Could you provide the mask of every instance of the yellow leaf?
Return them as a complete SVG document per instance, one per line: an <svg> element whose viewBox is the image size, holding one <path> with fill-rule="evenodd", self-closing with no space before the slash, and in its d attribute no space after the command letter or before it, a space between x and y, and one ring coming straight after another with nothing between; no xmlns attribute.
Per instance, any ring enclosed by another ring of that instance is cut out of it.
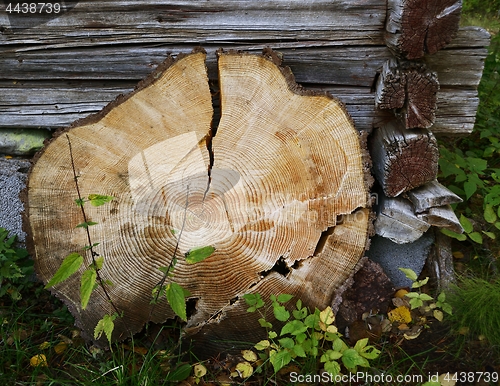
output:
<svg viewBox="0 0 500 386"><path fill-rule="evenodd" d="M207 374L207 369L204 365L197 363L199 364L194 365L193 369L194 375L196 378L200 378Z"/></svg>
<svg viewBox="0 0 500 386"><path fill-rule="evenodd" d="M433 314L434 318L441 322L442 322L443 318L443 312L442 312L439 310L435 309L433 312Z"/></svg>
<svg viewBox="0 0 500 386"><path fill-rule="evenodd" d="M457 259L461 259L464 258L464 254L463 253L459 251L456 251L452 253L453 257Z"/></svg>
<svg viewBox="0 0 500 386"><path fill-rule="evenodd" d="M241 378L248 378L253 373L253 369L252 365L248 362L244 361L245 362L241 362L236 365L236 370L239 374Z"/></svg>
<svg viewBox="0 0 500 386"><path fill-rule="evenodd" d="M388 317L391 322L395 322L396 321L400 323L410 323L412 320L410 311L407 307L403 306L401 306L388 312Z"/></svg>
<svg viewBox="0 0 500 386"><path fill-rule="evenodd" d="M395 293L394 297L399 298L404 298L404 296L409 292L405 289L400 289Z"/></svg>
<svg viewBox="0 0 500 386"><path fill-rule="evenodd" d="M328 326L329 325L330 325L334 322L335 318L334 312L330 306L329 306L320 312L320 322L321 322ZM324 330L322 331L327 331L325 330Z"/></svg>
<svg viewBox="0 0 500 386"><path fill-rule="evenodd" d="M50 343L46 341L44 342L39 345L39 349L44 350L42 349L46 349L50 347Z"/></svg>
<svg viewBox="0 0 500 386"><path fill-rule="evenodd" d="M67 349L68 345L66 342L62 341L61 340L54 348L54 352L55 350L56 354L60 354L64 352Z"/></svg>
<svg viewBox="0 0 500 386"><path fill-rule="evenodd" d="M244 359L250 362L254 362L258 360L258 356L253 351L249 350L242 350L241 352Z"/></svg>
<svg viewBox="0 0 500 386"><path fill-rule="evenodd" d="M46 367L47 365L47 360L45 355L43 354L37 354L30 359L30 365L33 367L43 366Z"/></svg>

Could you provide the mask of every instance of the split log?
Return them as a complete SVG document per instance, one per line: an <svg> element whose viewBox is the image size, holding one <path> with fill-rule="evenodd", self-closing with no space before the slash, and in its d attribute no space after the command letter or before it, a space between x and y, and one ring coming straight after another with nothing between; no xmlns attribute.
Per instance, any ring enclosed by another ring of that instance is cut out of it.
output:
<svg viewBox="0 0 500 386"><path fill-rule="evenodd" d="M457 233L463 233L464 230L450 205L443 205L445 206L433 207L427 211L416 216L425 221L430 225L442 228L446 228L451 230Z"/></svg>
<svg viewBox="0 0 500 386"><path fill-rule="evenodd" d="M99 114L78 122L55 138L36 158L28 180L26 209L37 273L44 282L48 282L67 254L77 251L85 256L85 267L90 263L85 232L74 225L82 222L80 209L74 204L76 193L71 164L75 165L82 196L97 193L116 197L110 204L99 207L85 206L89 219L98 223L90 228L93 241L101 243L95 249L105 258L101 276L114 284L108 290L115 305L124 315L115 322L114 339L121 339L140 330L149 320L159 323L175 316L164 298L156 307L150 304L152 291L163 277L159 267L167 267L175 255L178 260L172 279L191 293L188 302L192 305L185 331L197 336L213 350L218 351L236 339L256 340L259 330L256 315L246 313L247 306L241 296L246 293L260 293L265 300L270 294L289 293L303 300L308 306L321 308L330 304L346 279L353 275L365 250L369 231L369 190L364 145L342 105L332 97L303 90L295 83L290 70L279 67L277 55L268 50L264 56L236 53L219 53L219 70L221 117L215 135L211 128L213 109L203 51L178 57L176 61L168 60L133 93L112 103ZM114 311L100 288L94 291L86 309L81 309L78 288L82 270L54 288L54 293L65 301L86 337L90 339L98 320ZM216 251L204 261L190 265L181 257L191 248L211 245ZM68 139L73 149L72 157L68 149Z"/></svg>
<svg viewBox="0 0 500 386"><path fill-rule="evenodd" d="M406 195L413 204L416 213L421 213L427 211L431 208L444 206L450 204L459 203L463 201L460 197L445 187L436 180L430 182L415 189L406 192Z"/></svg>
<svg viewBox="0 0 500 386"><path fill-rule="evenodd" d="M387 45L399 56L409 60L420 59L426 54L433 54L441 49L451 42L459 28L460 17L462 6L462 0L389 0L385 40Z"/></svg>
<svg viewBox="0 0 500 386"><path fill-rule="evenodd" d="M418 187L428 182L436 179L438 168L439 151L435 137L431 132L425 129L405 130L400 123L394 121L375 130L370 142L370 151L373 162L373 171L385 194L390 197L395 197L402 193Z"/></svg>
<svg viewBox="0 0 500 386"><path fill-rule="evenodd" d="M434 229L435 242L427 260L427 265L429 269L429 273L437 288L438 292L449 289L456 281L453 262L452 248L451 243L451 238L443 234L438 229Z"/></svg>
<svg viewBox="0 0 500 386"><path fill-rule="evenodd" d="M377 82L375 103L377 108L384 109L394 109L397 116L399 115L407 128L429 128L434 124L436 111L436 102L439 85L437 74L427 70L426 66L422 63L401 61L391 58L384 65L380 76Z"/></svg>
<svg viewBox="0 0 500 386"><path fill-rule="evenodd" d="M425 221L419 218L414 214L412 206L410 202L404 198L400 197L391 198L381 194L378 196L379 202L377 213L377 217L374 223L375 233L398 244L404 244L413 242L417 240L429 229L430 225Z"/></svg>

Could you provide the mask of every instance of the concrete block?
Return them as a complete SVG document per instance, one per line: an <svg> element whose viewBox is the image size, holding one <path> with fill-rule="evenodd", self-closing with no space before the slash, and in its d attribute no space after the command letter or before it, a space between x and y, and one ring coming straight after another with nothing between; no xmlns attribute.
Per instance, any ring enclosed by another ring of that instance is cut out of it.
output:
<svg viewBox="0 0 500 386"><path fill-rule="evenodd" d="M30 166L30 161L23 159L14 159L0 158L0 226L10 231L12 235L17 235L20 242L25 242L26 235L22 229L22 223L21 214L25 209L20 199L19 194L25 187L27 177L27 173Z"/></svg>
<svg viewBox="0 0 500 386"><path fill-rule="evenodd" d="M425 234L414 242L405 244L397 244L388 239L378 236L374 236L371 241L370 249L366 254L370 259L378 263L393 283L396 288L411 286L412 282L398 268L410 268L419 275L421 272L434 242L434 235L432 230L425 232Z"/></svg>

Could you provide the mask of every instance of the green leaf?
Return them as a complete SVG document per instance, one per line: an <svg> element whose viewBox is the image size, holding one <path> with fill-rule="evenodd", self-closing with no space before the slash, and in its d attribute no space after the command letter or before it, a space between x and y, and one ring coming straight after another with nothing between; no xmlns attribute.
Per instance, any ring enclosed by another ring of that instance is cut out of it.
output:
<svg viewBox="0 0 500 386"><path fill-rule="evenodd" d="M412 281L417 281L418 277L416 273L411 269L407 268L399 268L399 270L400 270L404 273L406 277Z"/></svg>
<svg viewBox="0 0 500 386"><path fill-rule="evenodd" d="M464 182L464 190L466 194L466 198L467 200L476 192L477 188L477 187L476 183L468 180L469 181Z"/></svg>
<svg viewBox="0 0 500 386"><path fill-rule="evenodd" d="M297 356L305 358L307 356L304 349L300 344L296 344L293 348L293 351Z"/></svg>
<svg viewBox="0 0 500 386"><path fill-rule="evenodd" d="M168 381L174 381L178 382L182 381L186 379L190 376L192 367L189 363L184 363L179 366L172 371L167 374L166 379Z"/></svg>
<svg viewBox="0 0 500 386"><path fill-rule="evenodd" d="M437 300L439 301L437 302L445 302L446 298L446 296L445 292L441 292L438 296Z"/></svg>
<svg viewBox="0 0 500 386"><path fill-rule="evenodd" d="M354 348L358 353L360 352L367 346L368 342L368 338L364 338L359 340L358 340L355 345Z"/></svg>
<svg viewBox="0 0 500 386"><path fill-rule="evenodd" d="M81 301L81 305L84 310L87 305L94 287L96 280L97 275L96 271L93 267L89 267L83 274L81 280L80 293Z"/></svg>
<svg viewBox="0 0 500 386"><path fill-rule="evenodd" d="M89 221L85 222L84 222L77 225L76 228L83 228L88 229L89 226L92 226L98 224L97 222Z"/></svg>
<svg viewBox="0 0 500 386"><path fill-rule="evenodd" d="M324 368L327 372L331 374L332 377L336 377L340 372L340 365L338 362L334 361L327 361L324 366Z"/></svg>
<svg viewBox="0 0 500 386"><path fill-rule="evenodd" d="M414 309L422 306L423 305L423 301L419 298L418 297L410 299L409 304L410 302L411 309Z"/></svg>
<svg viewBox="0 0 500 386"><path fill-rule="evenodd" d="M284 306L279 305L275 305L274 307L273 305L273 312L276 319L283 322L287 321L290 317L290 313L286 310Z"/></svg>
<svg viewBox="0 0 500 386"><path fill-rule="evenodd" d="M465 234L461 234L457 233L445 228L441 229L440 228L441 233L445 234L446 236L454 238L458 240L459 241L464 241L468 238L467 237Z"/></svg>
<svg viewBox="0 0 500 386"><path fill-rule="evenodd" d="M355 349L351 348L349 348L343 352L342 359L343 364L345 365L347 369L352 370L356 368L357 366L361 366L366 367L368 364L367 360L362 357Z"/></svg>
<svg viewBox="0 0 500 386"><path fill-rule="evenodd" d="M470 220L462 214L461 213L459 221L463 228L466 233L471 233L473 230L473 226Z"/></svg>
<svg viewBox="0 0 500 386"><path fill-rule="evenodd" d="M283 303L287 303L289 301L293 298L293 295L285 294L281 294L277 297L277 301L283 304Z"/></svg>
<svg viewBox="0 0 500 386"><path fill-rule="evenodd" d="M273 367L275 373L276 373L290 362L292 358L291 353L287 350L280 350L282 351L278 351L271 354L269 359Z"/></svg>
<svg viewBox="0 0 500 386"><path fill-rule="evenodd" d="M60 283L68 278L73 274L79 269L83 262L83 257L75 252L68 255L63 261L61 265L57 271L51 279L44 288L47 289L51 287Z"/></svg>
<svg viewBox="0 0 500 386"><path fill-rule="evenodd" d="M419 288L427 284L429 277L427 277L421 280L415 281L417 282L412 283L412 288Z"/></svg>
<svg viewBox="0 0 500 386"><path fill-rule="evenodd" d="M483 239L481 234L478 232L473 232L468 234L468 235L470 238L470 239L479 244L481 244L483 243Z"/></svg>
<svg viewBox="0 0 500 386"><path fill-rule="evenodd" d="M96 258L95 261L96 266L97 270L103 269L102 268L104 261L104 257L102 256L100 256Z"/></svg>
<svg viewBox="0 0 500 386"><path fill-rule="evenodd" d="M423 293L422 292L419 296L420 299L424 301L429 301L433 300L433 297L432 297L427 294Z"/></svg>
<svg viewBox="0 0 500 386"><path fill-rule="evenodd" d="M488 223L493 224L497 220L497 216L492 206L493 205L487 204L485 207L484 214L484 218Z"/></svg>
<svg viewBox="0 0 500 386"><path fill-rule="evenodd" d="M495 233L487 231L482 231L483 235L484 234L491 239L494 239L492 240L496 239L496 237Z"/></svg>
<svg viewBox="0 0 500 386"><path fill-rule="evenodd" d="M497 222L494 224L496 228L500 230L500 222Z"/></svg>
<svg viewBox="0 0 500 386"><path fill-rule="evenodd" d="M273 327L271 323L267 321L263 318L259 318L258 321L261 327L267 328L271 328Z"/></svg>
<svg viewBox="0 0 500 386"><path fill-rule="evenodd" d="M363 349L363 351L359 354L363 357L367 359L375 359L380 356L381 351L377 349L373 346L368 346Z"/></svg>
<svg viewBox="0 0 500 386"><path fill-rule="evenodd" d="M441 306L442 310L449 314L450 315L452 315L452 307L451 305L447 303L443 303Z"/></svg>
<svg viewBox="0 0 500 386"><path fill-rule="evenodd" d="M303 333L307 331L307 327L302 321L298 320L292 320L284 325L280 333L280 337L286 334L297 335Z"/></svg>
<svg viewBox="0 0 500 386"><path fill-rule="evenodd" d="M116 314L112 315L110 315L106 314L97 324L94 330L94 337L97 341L101 337L103 332L104 332L109 343L111 343L112 333L112 332L114 328L114 320L115 320L117 316Z"/></svg>
<svg viewBox="0 0 500 386"><path fill-rule="evenodd" d="M91 205L97 207L103 205L108 202L112 201L114 198L115 197L104 195L94 194L90 194L88 197L89 202L90 200Z"/></svg>
<svg viewBox="0 0 500 386"><path fill-rule="evenodd" d="M304 321L304 324L309 328L314 328L318 327L320 319L319 314L319 310L313 314L311 314L306 317Z"/></svg>
<svg viewBox="0 0 500 386"><path fill-rule="evenodd" d="M291 349L294 347L295 343L293 339L288 337L286 337L278 340L279 344L283 347L286 348Z"/></svg>
<svg viewBox="0 0 500 386"><path fill-rule="evenodd" d="M189 296L189 292L187 291L178 284L173 282L166 285L165 291L166 297L169 304L176 315L180 317L183 321L187 321L186 308L186 299L185 301L186 296Z"/></svg>
<svg viewBox="0 0 500 386"><path fill-rule="evenodd" d="M308 311L306 307L303 308L299 309L297 309L292 311L293 317L298 320L304 319L308 314Z"/></svg>
<svg viewBox="0 0 500 386"><path fill-rule="evenodd" d="M212 255L215 250L216 249L212 246L207 246L203 247L195 248L189 250L185 255L186 262L189 264L193 264L204 260L210 256Z"/></svg>
<svg viewBox="0 0 500 386"><path fill-rule="evenodd" d="M82 199L75 199L75 202L77 206L82 207L83 207L85 201Z"/></svg>
<svg viewBox="0 0 500 386"><path fill-rule="evenodd" d="M270 347L270 343L269 340L262 340L253 346L255 347L254 348L260 351L262 351Z"/></svg>

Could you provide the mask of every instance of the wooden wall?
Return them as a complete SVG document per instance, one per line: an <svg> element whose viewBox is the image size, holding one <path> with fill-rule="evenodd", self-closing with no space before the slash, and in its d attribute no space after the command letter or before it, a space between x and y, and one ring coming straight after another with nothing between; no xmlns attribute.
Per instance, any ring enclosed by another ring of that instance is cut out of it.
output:
<svg viewBox="0 0 500 386"><path fill-rule="evenodd" d="M191 51L196 45L207 49L209 74L212 79L216 78L215 50L221 47L259 53L266 45L284 54L284 65L290 66L298 83L307 87L329 91L345 103L359 130L370 130L377 120L384 120L384 114L377 113L374 104L374 85L383 65L392 55L385 44L386 0L208 0L192 1L136 0L130 1L103 0L99 1L61 2L62 9L58 17L8 14L0 3L0 128L59 128L100 109L120 94L127 92L168 55ZM451 44L437 53L424 57L427 67L438 74L440 86L435 125L430 129L435 133L469 133L473 127L478 102L477 88L481 75L489 37L486 31L473 27L461 29Z"/></svg>

